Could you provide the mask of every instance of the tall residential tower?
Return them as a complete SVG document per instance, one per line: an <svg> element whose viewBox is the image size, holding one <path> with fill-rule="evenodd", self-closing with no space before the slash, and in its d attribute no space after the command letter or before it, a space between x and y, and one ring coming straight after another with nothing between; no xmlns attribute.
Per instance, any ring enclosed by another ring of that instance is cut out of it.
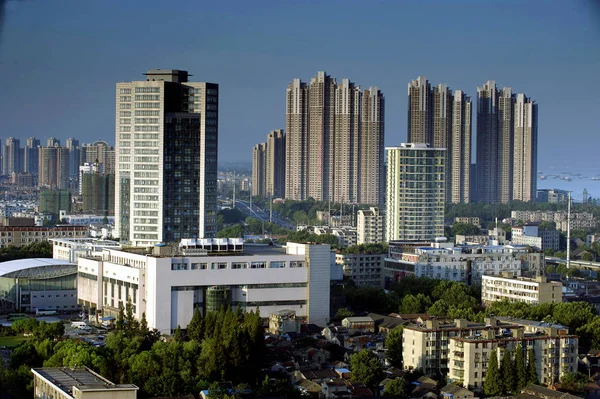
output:
<svg viewBox="0 0 600 399"><path fill-rule="evenodd" d="M345 78L338 84L335 79L323 72L319 73L307 84L296 78L288 87L286 101L286 179L285 197L291 199L304 200L312 197L317 200L347 203L359 203L382 204L384 195L383 145L384 129L384 96L375 86L366 90Z"/></svg>
<svg viewBox="0 0 600 399"><path fill-rule="evenodd" d="M470 99L462 90L457 90L453 93L446 84L440 84L432 88L428 80L424 76L420 76L408 84L408 141L412 143L422 143L427 144L434 148L443 148L447 149L445 170L446 174L445 178L446 186L445 201L451 203L470 203L470 187L471 175L470 171L471 155L471 124L472 112Z"/></svg>
<svg viewBox="0 0 600 399"><path fill-rule="evenodd" d="M478 89L477 124L477 200L486 203L506 203L512 200L530 201L535 200L537 184L537 104L522 94L513 94L512 89L508 87L498 90L494 81L488 81Z"/></svg>
<svg viewBox="0 0 600 399"><path fill-rule="evenodd" d="M188 81L189 72L181 70L157 70L147 71L145 81L120 82L116 86L116 158L115 197L116 231L122 241L137 246L147 246L162 242L176 242L184 238L216 236L217 204L216 196L217 174L218 119L219 84Z"/></svg>

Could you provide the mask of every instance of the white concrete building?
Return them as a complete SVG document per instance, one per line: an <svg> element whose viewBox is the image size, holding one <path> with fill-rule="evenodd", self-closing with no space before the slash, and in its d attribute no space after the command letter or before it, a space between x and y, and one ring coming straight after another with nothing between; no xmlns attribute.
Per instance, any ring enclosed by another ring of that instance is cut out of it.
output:
<svg viewBox="0 0 600 399"><path fill-rule="evenodd" d="M115 216L111 216L88 214L69 215L64 211L60 211L59 219L71 225L79 225L88 226L94 224L103 224L107 221L109 225L110 224L114 225L115 220Z"/></svg>
<svg viewBox="0 0 600 399"><path fill-rule="evenodd" d="M343 269L344 276L351 278L357 286L371 286L379 288L383 286L383 279L382 270L386 254L381 254L359 253L355 254L351 253L336 253L336 264L341 265Z"/></svg>
<svg viewBox="0 0 600 399"><path fill-rule="evenodd" d="M557 281L548 281L546 277L540 276L534 279L524 278L513 278L509 277L484 275L482 278L482 303L487 306L496 301L507 300L514 302L524 302L530 304L553 303L558 303L562 302L562 283Z"/></svg>
<svg viewBox="0 0 600 399"><path fill-rule="evenodd" d="M92 238L58 238L56 239L51 239L53 246L53 259L57 259L67 261L77 265L79 257L100 257L105 249L121 249L120 243L115 241L103 240Z"/></svg>
<svg viewBox="0 0 600 399"><path fill-rule="evenodd" d="M470 284L480 284L483 275L493 275L498 276L505 272L513 276L520 276L523 269L538 273L543 263L543 254L528 251L527 247L507 245L503 246L484 246L480 245L456 247L442 247L432 244L432 246L415 248L412 261L407 258L402 260L403 265L414 267L414 276L463 282ZM391 259L384 264L384 274L390 274L385 269L396 266Z"/></svg>
<svg viewBox="0 0 600 399"><path fill-rule="evenodd" d="M360 244L379 243L384 241L384 216L377 207L371 207L367 210L359 210L357 214L357 243Z"/></svg>
<svg viewBox="0 0 600 399"><path fill-rule="evenodd" d="M288 243L286 248L262 247L244 247L241 239L198 239L182 243L175 256L169 255L170 247L154 247L154 251L139 248L131 251L106 249L100 257L80 257L78 261L79 276L78 283L78 299L80 304L98 311L104 316L117 314L120 305L124 306L130 299L135 315L139 320L145 312L149 328L156 328L162 333L168 334L179 326L185 328L191 319L195 307L199 307L202 313L227 305L252 310L259 308L262 318L268 318L270 314L284 309L296 312L297 317L324 326L329 317L331 253L329 245L319 245Z"/></svg>

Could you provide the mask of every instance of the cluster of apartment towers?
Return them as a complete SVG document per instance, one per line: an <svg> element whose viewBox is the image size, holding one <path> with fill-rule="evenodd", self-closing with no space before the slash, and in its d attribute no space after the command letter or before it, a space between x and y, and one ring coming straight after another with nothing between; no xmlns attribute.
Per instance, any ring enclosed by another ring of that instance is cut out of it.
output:
<svg viewBox="0 0 600 399"><path fill-rule="evenodd" d="M386 185L384 146L384 95L376 86L364 90L346 78L339 83L324 72L319 72L308 84L295 78L286 90L286 130L276 130L269 133L267 142L256 145L253 150L252 194L256 196L302 200L310 198L344 203L383 204L394 194ZM452 91L445 83L434 87L422 76L408 84L408 112L407 143L418 145L388 148L388 153L404 147L423 152L425 156L439 157L442 148L444 175L442 180L436 172L428 175L445 188L441 199L437 192L431 200L442 200L449 203L467 203L473 201L493 203L515 200L528 201L535 199L537 170L537 104L523 94L514 95L509 87L498 90L494 81L489 81L477 89L477 135L476 162L472 164L472 101L462 90Z"/></svg>

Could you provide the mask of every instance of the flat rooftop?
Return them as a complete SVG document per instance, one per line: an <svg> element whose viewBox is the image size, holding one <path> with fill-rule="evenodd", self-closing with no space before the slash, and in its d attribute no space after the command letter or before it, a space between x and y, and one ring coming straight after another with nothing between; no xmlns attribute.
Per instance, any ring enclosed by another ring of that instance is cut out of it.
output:
<svg viewBox="0 0 600 399"><path fill-rule="evenodd" d="M46 380L69 395L73 397L73 387L77 387L80 391L89 390L138 390L137 386L133 384L115 384L103 377L87 368L60 368L40 368L32 369L33 373L38 375Z"/></svg>

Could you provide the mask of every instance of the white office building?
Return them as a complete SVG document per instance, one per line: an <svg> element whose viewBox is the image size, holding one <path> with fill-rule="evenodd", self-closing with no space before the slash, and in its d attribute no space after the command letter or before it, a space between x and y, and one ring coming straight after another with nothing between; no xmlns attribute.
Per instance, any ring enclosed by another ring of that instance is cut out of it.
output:
<svg viewBox="0 0 600 399"><path fill-rule="evenodd" d="M176 242L189 237L212 237L216 236L217 216L217 199L218 104L219 84L200 82L188 82L188 72L180 70L150 70L145 74L147 79L143 81L121 82L116 84L116 143L115 214L120 216L116 219L115 231L121 242L139 246L149 246L162 242Z"/></svg>
<svg viewBox="0 0 600 399"><path fill-rule="evenodd" d="M80 257L78 261L78 302L86 307L96 311L103 316L115 316L121 306L131 302L135 316L139 319L145 313L149 328L155 328L162 333L168 334L179 326L186 328L197 306L203 314L228 305L250 311L259 308L262 318L268 318L270 314L284 309L294 311L297 317L319 325L325 325L329 319L331 251L329 245L319 245L288 243L285 248L243 246L242 239L201 239L182 241L174 256L167 253L174 250L168 246L156 246L150 251L138 248L129 251L105 249L101 257Z"/></svg>

